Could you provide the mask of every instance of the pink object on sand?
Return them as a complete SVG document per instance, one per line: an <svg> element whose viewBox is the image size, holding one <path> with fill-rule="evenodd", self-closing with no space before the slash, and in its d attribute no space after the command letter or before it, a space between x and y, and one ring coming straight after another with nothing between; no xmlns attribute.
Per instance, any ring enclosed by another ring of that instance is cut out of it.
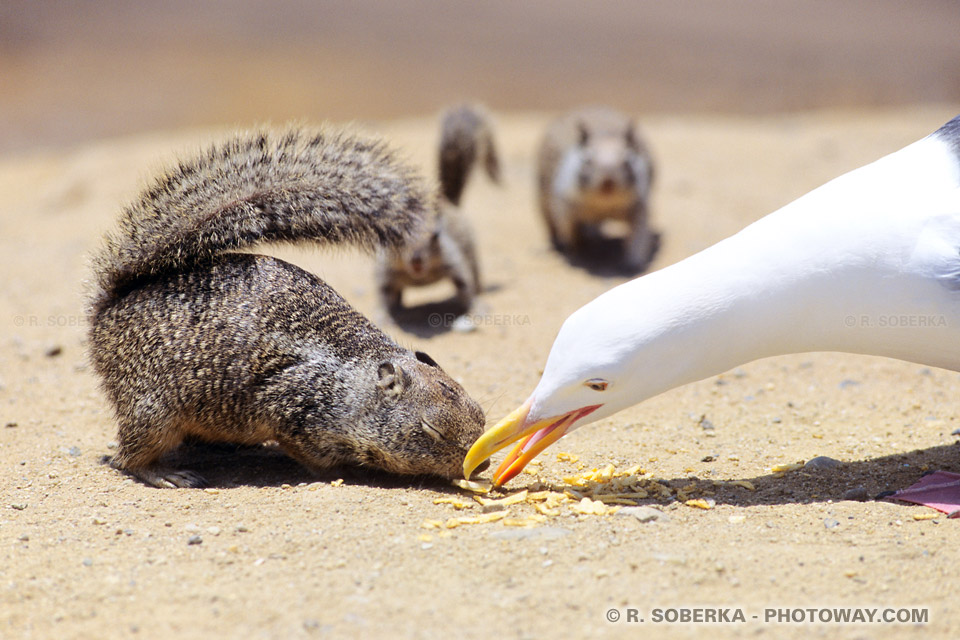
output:
<svg viewBox="0 0 960 640"><path fill-rule="evenodd" d="M960 511L960 473L937 471L924 476L912 486L898 491L887 498L895 499L928 506L948 514Z"/></svg>

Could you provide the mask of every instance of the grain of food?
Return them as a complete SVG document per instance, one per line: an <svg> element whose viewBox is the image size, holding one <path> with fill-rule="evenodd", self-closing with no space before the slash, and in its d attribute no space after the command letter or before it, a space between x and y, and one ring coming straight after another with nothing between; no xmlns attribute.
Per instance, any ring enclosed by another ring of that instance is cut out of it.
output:
<svg viewBox="0 0 960 640"><path fill-rule="evenodd" d="M715 505L715 501L711 499L704 499L695 499L687 500L683 503L688 506L701 509L706 510L712 509Z"/></svg>
<svg viewBox="0 0 960 640"><path fill-rule="evenodd" d="M474 481L463 479L453 479L452 484L460 488L476 493L488 493L492 487L492 483L485 481Z"/></svg>
<svg viewBox="0 0 960 640"><path fill-rule="evenodd" d="M775 465L770 468L770 471L775 474L784 474L788 472L795 471L801 469L805 465L804 461L799 461L795 463L788 463Z"/></svg>
<svg viewBox="0 0 960 640"><path fill-rule="evenodd" d="M474 507L474 503L463 501L455 497L446 497L442 498L433 499L433 504L450 504L453 508L457 510L470 509Z"/></svg>
<svg viewBox="0 0 960 640"><path fill-rule="evenodd" d="M488 499L478 496L474 496L475 500L485 507L504 507L525 502L528 496L528 490L522 490L522 491L515 493L500 499Z"/></svg>

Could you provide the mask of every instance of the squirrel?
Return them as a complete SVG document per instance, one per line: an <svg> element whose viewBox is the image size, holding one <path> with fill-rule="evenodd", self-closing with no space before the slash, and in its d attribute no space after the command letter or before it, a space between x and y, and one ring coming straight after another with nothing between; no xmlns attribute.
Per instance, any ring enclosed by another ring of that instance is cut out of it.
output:
<svg viewBox="0 0 960 640"><path fill-rule="evenodd" d="M236 136L163 173L122 213L117 231L107 234L102 251L94 257L95 289L90 301L90 357L118 420L118 448L110 464L155 487L197 487L206 482L198 473L164 467L160 458L187 437L208 441L254 444L275 440L287 454L315 472L348 463L397 473L462 478L462 460L485 426L482 408L428 355L400 347L319 278L276 257L234 252L264 242L351 244L371 250L398 245L415 234L434 205L426 187L380 142L345 134L292 127L281 131L256 131Z"/></svg>
<svg viewBox="0 0 960 640"><path fill-rule="evenodd" d="M630 229L624 239L623 266L632 271L642 271L649 263L657 249L658 235L648 227L648 200L654 173L652 158L634 123L624 114L606 107L588 107L573 111L557 119L549 126L539 149L538 160L538 186L540 207L554 248L568 255L575 255L584 247L587 232L596 230L604 220L623 220Z"/></svg>
<svg viewBox="0 0 960 640"><path fill-rule="evenodd" d="M466 183L475 164L482 160L485 171L494 184L500 182L499 162L488 115L482 107L475 105L461 105L446 110L441 117L441 133L439 147L439 163L440 199L435 215L424 231L397 250L379 252L377 267L377 278L383 306L393 315L402 310L402 291L409 286L424 286L449 278L453 281L459 305L466 311L470 311L476 296L482 289L473 232L459 205Z"/></svg>

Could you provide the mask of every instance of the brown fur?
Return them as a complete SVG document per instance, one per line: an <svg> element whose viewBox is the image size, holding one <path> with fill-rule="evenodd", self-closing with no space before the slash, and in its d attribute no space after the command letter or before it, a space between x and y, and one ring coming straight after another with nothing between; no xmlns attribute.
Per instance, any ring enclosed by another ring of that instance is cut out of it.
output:
<svg viewBox="0 0 960 640"><path fill-rule="evenodd" d="M406 287L428 285L449 278L456 288L458 301L464 311L469 311L482 287L473 232L459 205L465 185L476 162L481 161L490 179L499 183L499 164L488 116L482 108L472 105L464 105L447 110L442 117L438 167L441 201L435 217L415 236L397 250L381 252L378 261L377 278L383 304L392 313L402 309L402 294Z"/></svg>
<svg viewBox="0 0 960 640"><path fill-rule="evenodd" d="M121 216L119 231L107 236L105 250L94 260L98 289L92 300L91 359L117 415L119 447L112 464L154 486L200 486L204 481L194 472L162 468L159 458L187 437L249 444L275 440L294 458L315 471L341 464L369 466L397 473L460 477L465 453L484 428L482 409L428 355L401 348L317 277L277 258L228 252L267 241L351 243L370 248L398 245L417 231L433 204L420 183L378 143L343 135L290 129L279 133L257 132L236 137L162 175Z"/></svg>
<svg viewBox="0 0 960 640"><path fill-rule="evenodd" d="M593 107L573 111L553 122L548 129L540 146L538 157L538 187L540 207L554 247L567 255L576 255L583 247L587 233L596 230L604 220L620 220L626 223L629 229L624 241L623 263L629 269L639 271L646 267L656 250L657 236L648 226L648 198L653 179L653 163L648 150L632 121L626 116L609 108Z"/></svg>

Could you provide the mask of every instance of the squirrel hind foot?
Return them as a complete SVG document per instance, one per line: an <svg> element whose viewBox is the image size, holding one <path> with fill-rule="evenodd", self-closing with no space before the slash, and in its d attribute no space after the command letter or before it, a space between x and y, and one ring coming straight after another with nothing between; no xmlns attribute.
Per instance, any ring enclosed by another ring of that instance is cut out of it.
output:
<svg viewBox="0 0 960 640"><path fill-rule="evenodd" d="M117 465L111 465L118 470L126 474L131 475L146 484L158 488L202 488L208 485L206 479L198 473L188 470L180 470L157 466L147 467L134 469L117 467Z"/></svg>

